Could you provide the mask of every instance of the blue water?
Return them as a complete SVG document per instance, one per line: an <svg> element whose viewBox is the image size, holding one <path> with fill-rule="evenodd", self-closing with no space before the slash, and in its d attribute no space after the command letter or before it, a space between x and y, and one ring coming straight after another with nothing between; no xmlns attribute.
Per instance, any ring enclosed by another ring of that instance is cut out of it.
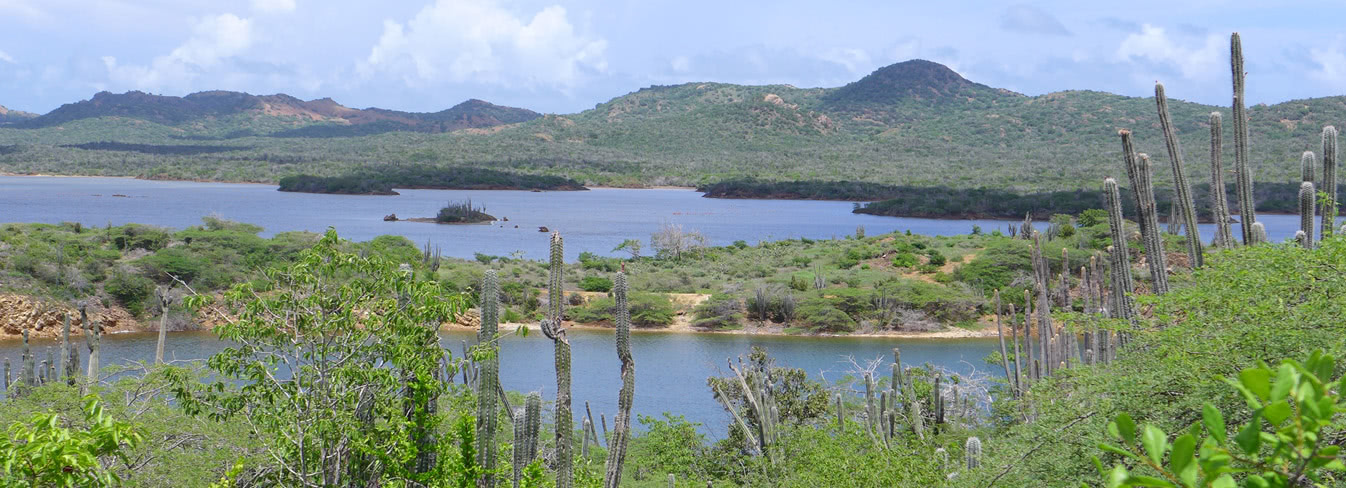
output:
<svg viewBox="0 0 1346 488"><path fill-rule="evenodd" d="M636 367L635 414L659 417L665 411L704 424L703 431L715 438L724 436L730 419L705 385L707 377L731 375L725 360L748 354L754 346L765 347L778 365L804 369L811 378L833 384L847 376L856 377L851 359L862 366L877 359L876 372L885 379L892 361L891 348L900 347L904 364L911 366L930 364L963 375L1004 376L981 360L999 346L995 339L919 339L762 336L634 331L632 338L632 353ZM612 331L571 330L567 332L572 348L572 395L578 424L585 401L590 403L596 423L602 413L611 423L620 386L619 367ZM508 390L522 392L539 391L548 403L555 398L555 374L552 342L537 332L524 337L508 335L501 341L501 385ZM158 333L146 332L105 335L101 341L101 354L104 367L132 361L153 361ZM179 332L168 335L165 356L169 360L205 359L228 345L210 332ZM442 332L442 346L461 358L461 341L475 342L475 332ZM17 376L21 359L21 342L14 340L0 341L0 358L8 358L13 366L12 375ZM55 358L60 356L56 341L34 339L31 344L39 365L50 348ZM87 367L87 350L81 340L77 340L82 367ZM862 384L854 393L862 394Z"/></svg>

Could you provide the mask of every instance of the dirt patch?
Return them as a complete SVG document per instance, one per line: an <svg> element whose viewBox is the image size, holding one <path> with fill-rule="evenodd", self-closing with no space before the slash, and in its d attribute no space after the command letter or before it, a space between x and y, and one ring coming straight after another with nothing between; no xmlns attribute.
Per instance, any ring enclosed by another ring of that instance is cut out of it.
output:
<svg viewBox="0 0 1346 488"><path fill-rule="evenodd" d="M82 325L78 310L72 306L57 302L43 301L27 296L9 294L0 296L0 338L19 338L25 328L30 329L30 337L60 338L64 317L68 314L71 320L73 334L77 334ZM103 307L95 303L90 305L88 311L89 319L100 327L103 333L115 333L141 330L141 324L125 309L118 307Z"/></svg>

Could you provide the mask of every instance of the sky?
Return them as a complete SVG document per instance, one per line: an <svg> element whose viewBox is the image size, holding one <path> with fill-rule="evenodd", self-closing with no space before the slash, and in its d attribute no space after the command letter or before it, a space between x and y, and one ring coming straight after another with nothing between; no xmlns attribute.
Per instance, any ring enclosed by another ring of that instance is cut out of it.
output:
<svg viewBox="0 0 1346 488"><path fill-rule="evenodd" d="M0 0L0 106L39 113L106 91L138 90L171 96L221 88L259 94L285 93L306 99L330 97L347 106L431 112L474 98L551 113L574 113L646 86L705 81L821 87L842 86L888 64L916 58L941 62L972 81L1031 95L1074 89L1098 90L1134 96L1152 95L1155 81L1164 81L1169 97L1223 106L1230 103L1229 34L1237 30L1243 38L1250 103L1346 94L1346 4L1339 0L1308 2L1141 0L1126 3L1059 0L1020 3L977 1L842 0L773 2L681 0Z"/></svg>

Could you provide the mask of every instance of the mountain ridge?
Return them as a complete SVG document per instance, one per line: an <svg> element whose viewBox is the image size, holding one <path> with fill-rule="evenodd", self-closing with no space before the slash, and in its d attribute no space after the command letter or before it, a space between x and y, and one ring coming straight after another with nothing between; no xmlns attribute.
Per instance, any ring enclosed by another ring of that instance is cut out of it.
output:
<svg viewBox="0 0 1346 488"><path fill-rule="evenodd" d="M303 122L351 126L378 124L386 131L405 130L421 132L447 132L468 128L481 128L528 121L541 115L530 110L497 105L477 99L471 99L439 112L406 112L373 107L361 109L347 107L328 97L306 101L286 94L254 95L244 92L213 90L192 93L181 97L154 94L134 90L119 94L103 91L86 100L65 104L50 112L16 123L19 128L46 128L86 119L106 117L119 117L142 120L170 126L178 126L202 120L241 115L287 117Z"/></svg>
<svg viewBox="0 0 1346 488"><path fill-rule="evenodd" d="M672 185L692 186L742 178L776 181L860 181L912 187L983 188L1027 193L1097 188L1104 176L1122 177L1117 129L1132 129L1139 150L1153 155L1157 169L1167 163L1153 98L1117 95L1093 90L1070 90L1029 96L971 81L935 62L915 60L887 66L842 87L826 88L698 82L647 86L576 113L543 115L472 100L436 113L347 108L327 98L304 101L281 95L257 96L227 92L206 92L169 100L159 112L107 94L81 106L90 112L56 126L33 122L0 128L0 170L271 182L300 172L326 177L404 164L486 168L567 177L592 185L627 186ZM1254 105L1248 108L1256 182L1298 182L1300 153L1317 149L1324 125L1346 126L1346 95ZM1225 113L1225 161L1233 160L1228 108L1169 98L1173 121L1184 148L1193 185L1209 180L1209 171L1196 169L1208 159L1209 116L1214 110ZM195 119L171 112L172 102L197 106ZM1156 169L1156 184L1165 184L1169 172ZM129 97L166 102L138 92Z"/></svg>

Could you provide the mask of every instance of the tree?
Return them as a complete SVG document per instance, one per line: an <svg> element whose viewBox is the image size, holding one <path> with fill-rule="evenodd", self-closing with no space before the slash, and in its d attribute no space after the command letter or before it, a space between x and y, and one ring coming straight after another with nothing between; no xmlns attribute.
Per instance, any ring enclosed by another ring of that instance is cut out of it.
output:
<svg viewBox="0 0 1346 488"><path fill-rule="evenodd" d="M177 400L188 413L216 418L243 417L274 463L259 468L258 478L280 485L319 487L392 481L422 481L447 478L447 469L462 470L462 465L435 458L439 448L434 437L440 418L435 403L456 363L440 369L447 352L438 348L438 324L457 316L468 302L463 294L446 294L436 282L418 279L376 253L366 257L341 251L343 243L331 229L319 242L288 265L267 270L260 280L239 284L224 294L226 323L214 329L219 336L237 345L212 356L207 363L214 381L203 386L193 377L185 377L174 386ZM199 307L209 300L199 294L186 298L188 306Z"/></svg>
<svg viewBox="0 0 1346 488"><path fill-rule="evenodd" d="M651 244L659 257L679 260L683 254L698 251L706 246L707 238L697 230L684 231L681 225L665 222L658 231L651 235Z"/></svg>
<svg viewBox="0 0 1346 488"><path fill-rule="evenodd" d="M641 241L634 239L627 239L611 250L615 252L624 250L630 254L633 261L639 258L642 247Z"/></svg>

